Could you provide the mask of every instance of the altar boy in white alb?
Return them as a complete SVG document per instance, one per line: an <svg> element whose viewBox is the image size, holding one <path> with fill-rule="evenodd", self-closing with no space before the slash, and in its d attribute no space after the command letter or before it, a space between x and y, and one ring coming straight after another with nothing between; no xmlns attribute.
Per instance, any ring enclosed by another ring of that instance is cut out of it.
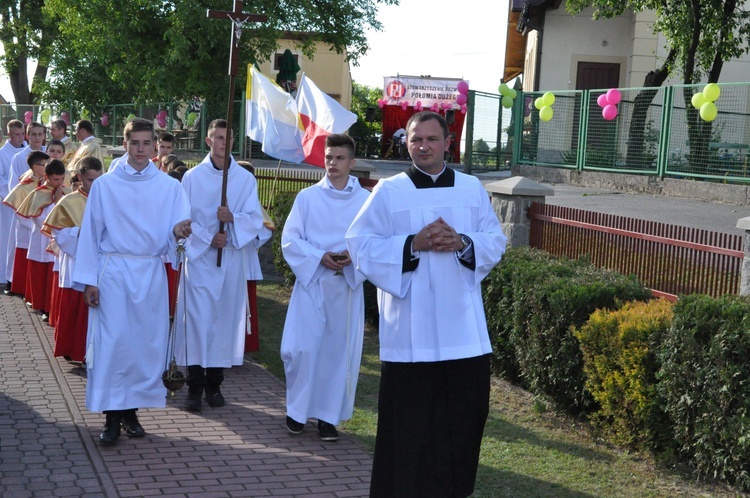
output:
<svg viewBox="0 0 750 498"><path fill-rule="evenodd" d="M282 247L284 258L294 272L296 279L288 309L281 344L281 357L284 362L287 388L287 428L291 434L301 434L309 417L317 419L320 438L324 441L338 440L336 426L340 421L351 418L362 352L364 322L363 275L352 266L344 237L347 229L369 194L349 172L354 165L355 144L350 136L334 134L326 137L325 159L326 175L320 182L299 192L284 226L282 237Z"/></svg>
<svg viewBox="0 0 750 498"><path fill-rule="evenodd" d="M430 112L414 114L407 123L407 146L414 165L406 172L380 181L345 235L355 266L379 289L381 378L378 413L378 424L370 493L370 497L464 497L473 494L480 446L489 406L491 349L481 295L481 281L499 261L507 244L487 193L477 178L450 170L442 160L450 145L449 129L443 116Z"/></svg>
<svg viewBox="0 0 750 498"><path fill-rule="evenodd" d="M263 227L263 216L258 197L255 177L236 163L230 155L227 185L227 206L221 206L222 175L227 154L231 154L232 142L227 136L227 121L218 118L209 124L206 141L211 151L202 162L185 174L181 183L190 201L193 234L186 245L186 258L176 314L177 323L186 323L187 347L187 361L185 361L184 334L176 334L177 363L188 365L188 396L184 407L191 411L200 411L204 389L208 405L213 408L222 407L225 403L220 387L224 379L224 369L243 364L248 308L244 248L254 241ZM217 252L222 248L221 266L217 266ZM219 233L220 222L225 223L225 233Z"/></svg>
<svg viewBox="0 0 750 498"><path fill-rule="evenodd" d="M86 404L89 411L106 413L106 425L99 438L100 444L111 445L118 441L121 426L129 437L143 437L145 432L136 415L137 408L165 407L167 391L160 379L165 363L169 330L169 309L167 283L162 254L174 254L179 239L190 235L190 208L180 183L159 171L150 160L153 151L154 133L151 121L135 117L124 128L124 143L129 158L116 171L98 178L91 188L80 228L73 279L77 283L85 285L83 299L89 307L86 356L87 375Z"/></svg>

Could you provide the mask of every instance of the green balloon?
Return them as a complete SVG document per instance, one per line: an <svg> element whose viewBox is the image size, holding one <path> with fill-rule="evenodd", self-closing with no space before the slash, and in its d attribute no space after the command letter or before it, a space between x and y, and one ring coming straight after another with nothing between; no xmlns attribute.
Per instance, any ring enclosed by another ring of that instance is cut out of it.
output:
<svg viewBox="0 0 750 498"><path fill-rule="evenodd" d="M195 122L198 118L198 115L194 112L190 112L187 116L185 124L190 127L194 127L195 126Z"/></svg>
<svg viewBox="0 0 750 498"><path fill-rule="evenodd" d="M510 92L510 89L505 82L499 85L499 93L504 96L506 96L510 95L509 90Z"/></svg>
<svg viewBox="0 0 750 498"><path fill-rule="evenodd" d="M704 87L703 91L703 95L708 102L713 102L719 98L720 94L720 87L715 83L709 83Z"/></svg>
<svg viewBox="0 0 750 498"><path fill-rule="evenodd" d="M537 110L541 110L545 105L542 97L535 98L534 105Z"/></svg>
<svg viewBox="0 0 750 498"><path fill-rule="evenodd" d="M501 101L502 107L507 108L511 108L513 105L513 98L507 95L506 94L505 96L503 96Z"/></svg>
<svg viewBox="0 0 750 498"><path fill-rule="evenodd" d="M544 104L544 105L549 106L553 105L555 101L555 95L551 92L546 92L542 97Z"/></svg>
<svg viewBox="0 0 750 498"><path fill-rule="evenodd" d="M517 92L515 89L511 88L509 88L509 93L508 95L513 99L515 99L517 96Z"/></svg>
<svg viewBox="0 0 750 498"><path fill-rule="evenodd" d="M703 120L709 122L713 121L717 117L718 111L715 104L712 102L706 102L701 106L700 111L700 115Z"/></svg>
<svg viewBox="0 0 750 498"><path fill-rule="evenodd" d="M547 105L540 109L539 115L541 120L545 122L546 122L552 119L553 115L553 110L551 106Z"/></svg>
<svg viewBox="0 0 750 498"><path fill-rule="evenodd" d="M50 118L51 112L49 109L43 109L40 113L40 118L42 123L44 124L48 123Z"/></svg>
<svg viewBox="0 0 750 498"><path fill-rule="evenodd" d="M697 109L698 109L699 111L703 104L707 102L707 101L703 93L696 93L692 96L691 101L692 105Z"/></svg>
<svg viewBox="0 0 750 498"><path fill-rule="evenodd" d="M136 116L132 113L128 115L126 119L126 122L128 122L132 121Z"/></svg>

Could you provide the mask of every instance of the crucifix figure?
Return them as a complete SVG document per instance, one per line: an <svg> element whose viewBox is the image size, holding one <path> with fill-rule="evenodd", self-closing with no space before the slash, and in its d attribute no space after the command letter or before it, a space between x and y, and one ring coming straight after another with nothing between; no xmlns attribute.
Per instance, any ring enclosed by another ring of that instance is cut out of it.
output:
<svg viewBox="0 0 750 498"><path fill-rule="evenodd" d="M243 13L243 0L234 0L234 6L232 11L207 10L207 18L228 19L232 22L229 65L228 73L230 82L229 87L227 114L227 138L225 160L223 175L221 199L221 206L227 206L226 192L227 190L228 172L231 162L231 151L233 134L232 129L235 79L238 67L239 42L243 25L248 22L266 22L268 17L264 15ZM222 250L218 248L217 266L221 266ZM225 234L224 223L220 222L219 232Z"/></svg>

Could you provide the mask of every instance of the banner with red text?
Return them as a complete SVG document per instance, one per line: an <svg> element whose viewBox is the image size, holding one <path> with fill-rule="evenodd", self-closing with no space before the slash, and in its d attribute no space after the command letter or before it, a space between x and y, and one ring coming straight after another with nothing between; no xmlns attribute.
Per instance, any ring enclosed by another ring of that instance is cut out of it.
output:
<svg viewBox="0 0 750 498"><path fill-rule="evenodd" d="M435 104L448 104L455 109L461 107L455 102L459 92L457 88L460 78L439 78L412 76L392 76L384 78L384 89L383 99L386 105L401 105L405 101L409 107L418 106L426 109Z"/></svg>

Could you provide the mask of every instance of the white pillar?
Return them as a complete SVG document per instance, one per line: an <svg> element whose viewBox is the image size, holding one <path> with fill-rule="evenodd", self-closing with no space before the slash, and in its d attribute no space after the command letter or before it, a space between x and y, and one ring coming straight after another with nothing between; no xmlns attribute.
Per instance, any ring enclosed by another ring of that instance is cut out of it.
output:
<svg viewBox="0 0 750 498"><path fill-rule="evenodd" d="M554 195L554 189L520 176L516 176L500 181L490 183L484 186L491 195L493 208L501 223L504 233L508 239L508 247L529 245L531 220L526 215L528 209L532 202L544 203L546 197Z"/></svg>

